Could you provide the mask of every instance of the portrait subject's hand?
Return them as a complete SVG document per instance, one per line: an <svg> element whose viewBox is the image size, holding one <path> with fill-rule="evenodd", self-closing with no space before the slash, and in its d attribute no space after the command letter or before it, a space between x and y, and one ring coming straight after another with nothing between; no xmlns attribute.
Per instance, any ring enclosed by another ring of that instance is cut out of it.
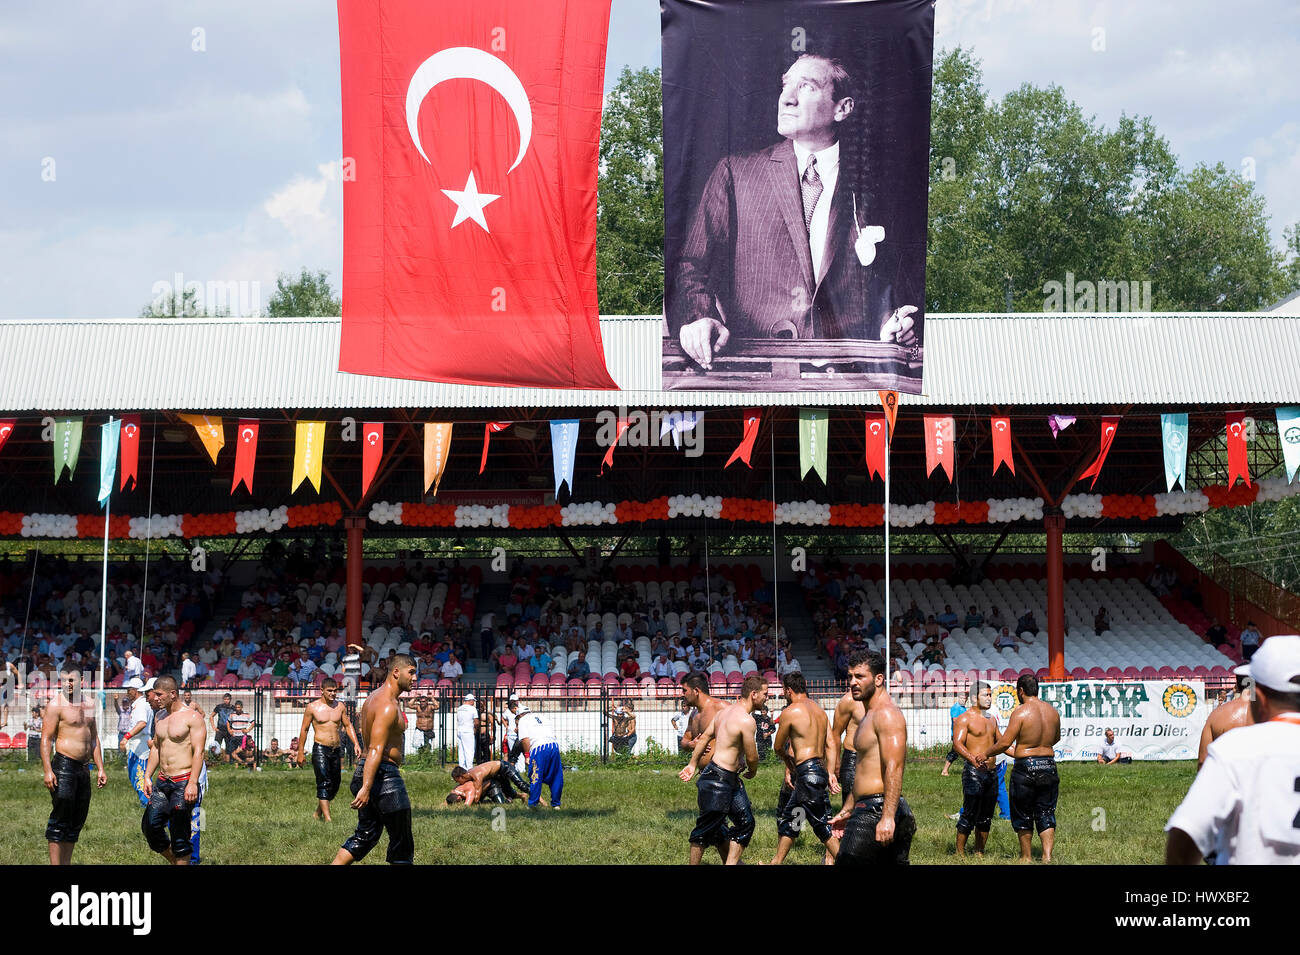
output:
<svg viewBox="0 0 1300 955"><path fill-rule="evenodd" d="M913 344L917 340L914 330L914 320L911 316L918 311L917 307L908 305L901 307L895 311L881 328L880 340L892 342L906 346Z"/></svg>
<svg viewBox="0 0 1300 955"><path fill-rule="evenodd" d="M729 340L729 332L725 325L713 318L701 318L682 327L679 337L682 347L690 357L706 369L711 368L714 351L725 346Z"/></svg>

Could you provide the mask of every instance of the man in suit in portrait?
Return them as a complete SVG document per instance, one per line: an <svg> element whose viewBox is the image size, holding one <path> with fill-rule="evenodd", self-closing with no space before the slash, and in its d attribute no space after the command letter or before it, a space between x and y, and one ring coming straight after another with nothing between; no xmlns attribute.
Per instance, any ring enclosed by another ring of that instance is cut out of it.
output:
<svg viewBox="0 0 1300 955"><path fill-rule="evenodd" d="M893 301L902 292L901 265L883 229L873 226L859 191L851 187L856 171L841 165L841 132L854 111L853 80L838 60L805 53L783 75L776 128L784 140L759 152L722 158L708 179L677 266L676 285L669 309L669 324L687 354L704 368L736 338L861 339L915 345L914 303Z"/></svg>

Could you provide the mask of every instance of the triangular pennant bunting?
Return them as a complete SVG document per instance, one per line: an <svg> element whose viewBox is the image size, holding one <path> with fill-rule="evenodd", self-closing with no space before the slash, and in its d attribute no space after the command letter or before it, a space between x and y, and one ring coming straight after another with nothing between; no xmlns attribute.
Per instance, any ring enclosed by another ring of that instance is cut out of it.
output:
<svg viewBox="0 0 1300 955"><path fill-rule="evenodd" d="M827 459L828 409L812 409L800 408L799 412L800 444L800 469L801 479L805 478L810 469L816 471L824 484L827 480L826 463Z"/></svg>
<svg viewBox="0 0 1300 955"><path fill-rule="evenodd" d="M54 432L54 462L55 484L59 481L65 466L68 470L70 479L74 474L82 438L83 422L82 418L71 418L57 421Z"/></svg>
<svg viewBox="0 0 1300 955"><path fill-rule="evenodd" d="M132 488L138 487L138 463L141 432L139 415L127 415L122 418L120 437L121 472L119 490L126 490L128 481L132 482Z"/></svg>
<svg viewBox="0 0 1300 955"><path fill-rule="evenodd" d="M1167 492L1172 492L1174 485L1180 482L1186 491L1186 475L1188 415L1184 413L1161 415L1161 424L1164 464Z"/></svg>
<svg viewBox="0 0 1300 955"><path fill-rule="evenodd" d="M363 428L362 489L361 494L362 498L366 497L377 472L378 467L382 459L384 443L384 426L382 422L365 422Z"/></svg>
<svg viewBox="0 0 1300 955"><path fill-rule="evenodd" d="M886 465L887 447L886 433L889 427L884 412L865 412L865 459L870 477L879 477L883 480Z"/></svg>
<svg viewBox="0 0 1300 955"><path fill-rule="evenodd" d="M1288 478L1288 482L1292 481L1300 467L1300 406L1288 406L1276 408L1278 432Z"/></svg>
<svg viewBox="0 0 1300 955"><path fill-rule="evenodd" d="M744 414L743 433L742 440L724 465L724 469L737 460L741 460L752 469L751 458L754 445L758 434L761 421L761 414L759 409L747 409Z"/></svg>
<svg viewBox="0 0 1300 955"><path fill-rule="evenodd" d="M1079 476L1079 480L1091 476L1092 480L1090 489L1094 487L1097 479L1101 471L1115 436L1120 418L1116 416L1107 416L1102 419L1101 437L1099 454L1092 464Z"/></svg>
<svg viewBox="0 0 1300 955"><path fill-rule="evenodd" d="M892 447L892 440L896 426L896 422L898 403L898 393L894 391L877 391L888 423L887 443Z"/></svg>
<svg viewBox="0 0 1300 955"><path fill-rule="evenodd" d="M209 454L213 464L216 464L218 455L224 444L224 431L222 418L195 414L179 414L180 418L194 427L201 442Z"/></svg>
<svg viewBox="0 0 1300 955"><path fill-rule="evenodd" d="M296 426L294 464L291 491L296 491L304 479L309 479L319 494L323 459L323 448L326 423L322 421L297 421Z"/></svg>
<svg viewBox="0 0 1300 955"><path fill-rule="evenodd" d="M550 427L553 457L553 466L555 486L555 493L558 495L561 484L567 482L569 486L569 494L573 494L573 477L580 423L577 419L550 421Z"/></svg>
<svg viewBox="0 0 1300 955"><path fill-rule="evenodd" d="M100 485L98 500L101 505L106 504L111 494L116 474L118 447L122 419L111 419L101 426L101 444Z"/></svg>
<svg viewBox="0 0 1300 955"><path fill-rule="evenodd" d="M446 467L453 427L453 423L425 423L424 428L424 490L427 494L431 486L436 497L440 482Z"/></svg>
<svg viewBox="0 0 1300 955"><path fill-rule="evenodd" d="M999 468L1005 464L1014 477L1015 469L1012 448L1012 434L1011 419L1007 416L992 416L991 421L991 428L993 441L994 459L993 475L996 475Z"/></svg>
<svg viewBox="0 0 1300 955"><path fill-rule="evenodd" d="M612 467L614 452L619 443L629 428L629 418L625 415L618 417L617 421L616 432L608 447L605 455L602 460L600 471L603 474L606 469Z"/></svg>
<svg viewBox="0 0 1300 955"><path fill-rule="evenodd" d="M955 422L951 415L924 415L924 426L926 437L926 472L929 477L937 467L942 467L951 482L953 476L953 465L955 433Z"/></svg>
<svg viewBox="0 0 1300 955"><path fill-rule="evenodd" d="M1227 453L1229 473L1228 478L1228 487L1234 487L1239 477L1244 480L1247 487L1251 486L1248 464L1247 444L1248 430L1245 412L1226 412Z"/></svg>
<svg viewBox="0 0 1300 955"><path fill-rule="evenodd" d="M479 475L483 474L486 466L491 436L494 433L499 433L509 427L513 423L508 421L502 422L489 422L485 424L482 454Z"/></svg>

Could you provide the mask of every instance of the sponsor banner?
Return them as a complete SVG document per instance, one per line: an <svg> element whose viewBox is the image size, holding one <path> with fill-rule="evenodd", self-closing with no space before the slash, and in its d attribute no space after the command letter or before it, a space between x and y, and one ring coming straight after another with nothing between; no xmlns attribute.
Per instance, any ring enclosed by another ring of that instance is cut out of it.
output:
<svg viewBox="0 0 1300 955"><path fill-rule="evenodd" d="M1189 680L1124 682L1099 680L1039 684L1040 698L1054 706L1061 715L1061 739L1055 747L1055 757L1062 761L1096 761L1107 728L1114 730L1117 752L1137 760L1175 760L1196 759L1200 735L1213 706L1201 681ZM1003 682L993 685L993 708L1006 720L1018 704L1014 683Z"/></svg>
<svg viewBox="0 0 1300 955"><path fill-rule="evenodd" d="M795 392L888 389L917 395L922 387L930 117L934 8L933 0L767 0L761 4L742 0L661 0L665 200L665 310L664 389Z"/></svg>

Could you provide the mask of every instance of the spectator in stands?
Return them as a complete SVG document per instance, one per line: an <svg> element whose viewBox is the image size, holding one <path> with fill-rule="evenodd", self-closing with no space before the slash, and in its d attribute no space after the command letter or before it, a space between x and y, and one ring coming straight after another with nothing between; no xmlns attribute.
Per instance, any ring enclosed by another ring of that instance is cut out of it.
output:
<svg viewBox="0 0 1300 955"><path fill-rule="evenodd" d="M441 665L435 660L432 651L426 651L417 662L417 680L431 679L436 680L441 676Z"/></svg>
<svg viewBox="0 0 1300 955"><path fill-rule="evenodd" d="M928 641L940 638L940 632L939 625L935 616L931 615L927 617L928 618L924 627L925 640Z"/></svg>
<svg viewBox="0 0 1300 955"><path fill-rule="evenodd" d="M570 662L567 671L568 678L575 678L585 681L589 679L591 675L591 670L590 666L586 661L586 655L584 651L579 651L576 658Z"/></svg>
<svg viewBox="0 0 1300 955"><path fill-rule="evenodd" d="M1024 614L1017 622L1017 633L1022 634L1027 633L1032 634L1036 634L1039 628L1037 622L1031 609L1027 609Z"/></svg>
<svg viewBox="0 0 1300 955"><path fill-rule="evenodd" d="M1262 635L1253 621L1248 621L1247 626L1240 632L1240 640L1242 652L1244 659L1249 661L1258 649L1262 639Z"/></svg>
<svg viewBox="0 0 1300 955"><path fill-rule="evenodd" d="M995 639L994 646L999 649L1009 647L1017 652L1019 651L1019 641L1018 636L1010 631L1010 628L1004 625Z"/></svg>
<svg viewBox="0 0 1300 955"><path fill-rule="evenodd" d="M944 612L935 618L938 624L944 628L950 630L957 627L959 620L957 615L953 611L951 605L945 604Z"/></svg>
<svg viewBox="0 0 1300 955"><path fill-rule="evenodd" d="M869 638L873 638L885 634L885 621L879 609L873 609L872 614L872 618L866 623L866 633Z"/></svg>
<svg viewBox="0 0 1300 955"><path fill-rule="evenodd" d="M801 672L801 666L799 662L786 648L782 648L778 653L777 672L778 677L784 677L787 673Z"/></svg>
<svg viewBox="0 0 1300 955"><path fill-rule="evenodd" d="M984 618L975 605L971 605L967 613L963 622L963 629L968 630L983 628L984 623Z"/></svg>
<svg viewBox="0 0 1300 955"><path fill-rule="evenodd" d="M625 658L620 666L620 670L623 677L629 679L634 679L640 677L641 673L638 661L635 656L630 656Z"/></svg>
<svg viewBox="0 0 1300 955"><path fill-rule="evenodd" d="M848 680L848 654L847 647L843 641L836 647L835 654L832 660L835 677L837 681L842 683Z"/></svg>
<svg viewBox="0 0 1300 955"><path fill-rule="evenodd" d="M530 664L533 675L541 674L545 675L550 673L554 661L546 645L542 644L538 649L541 652L535 652Z"/></svg>
<svg viewBox="0 0 1300 955"><path fill-rule="evenodd" d="M934 664L943 664L946 659L946 650L942 640L936 637L927 641L926 647L922 652L920 656L920 661L928 666Z"/></svg>
<svg viewBox="0 0 1300 955"><path fill-rule="evenodd" d="M255 680L262 675L262 667L255 663L252 657L251 656L242 660L237 670L237 674L241 680ZM240 661L238 654L234 659L236 662Z"/></svg>
<svg viewBox="0 0 1300 955"><path fill-rule="evenodd" d="M1228 635L1227 628L1216 620L1207 630L1205 636L1207 641L1217 648L1220 648L1226 644L1228 640Z"/></svg>
<svg viewBox="0 0 1300 955"><path fill-rule="evenodd" d="M514 647L512 638L507 638L506 645L497 656L497 668L499 672L506 673L513 673L515 666L518 662L518 658Z"/></svg>
<svg viewBox="0 0 1300 955"><path fill-rule="evenodd" d="M903 623L910 628L913 625L920 627L924 622L925 618L916 601L912 601L910 607L903 615Z"/></svg>
<svg viewBox="0 0 1300 955"><path fill-rule="evenodd" d="M985 622L987 626L999 631L1007 624L1002 616L998 607L995 606L990 608L990 612Z"/></svg>
<svg viewBox="0 0 1300 955"><path fill-rule="evenodd" d="M1100 607L1095 617L1094 624L1094 628L1096 635L1100 636L1104 632L1110 629L1110 619L1105 607Z"/></svg>
<svg viewBox="0 0 1300 955"><path fill-rule="evenodd" d="M910 644L923 643L927 634L921 622L912 621L907 634L907 642Z"/></svg>
<svg viewBox="0 0 1300 955"><path fill-rule="evenodd" d="M442 678L451 680L454 682L460 680L464 673L463 668L456 655L453 652L449 657L448 662L442 664L440 671Z"/></svg>
<svg viewBox="0 0 1300 955"><path fill-rule="evenodd" d="M674 674L675 670L669 661L666 653L662 653L657 656L655 662L651 665L650 675L656 679L663 678L671 678Z"/></svg>
<svg viewBox="0 0 1300 955"><path fill-rule="evenodd" d="M144 665L140 658L136 657L133 651L128 649L124 655L124 670L126 679L139 678L143 683L144 675Z"/></svg>

